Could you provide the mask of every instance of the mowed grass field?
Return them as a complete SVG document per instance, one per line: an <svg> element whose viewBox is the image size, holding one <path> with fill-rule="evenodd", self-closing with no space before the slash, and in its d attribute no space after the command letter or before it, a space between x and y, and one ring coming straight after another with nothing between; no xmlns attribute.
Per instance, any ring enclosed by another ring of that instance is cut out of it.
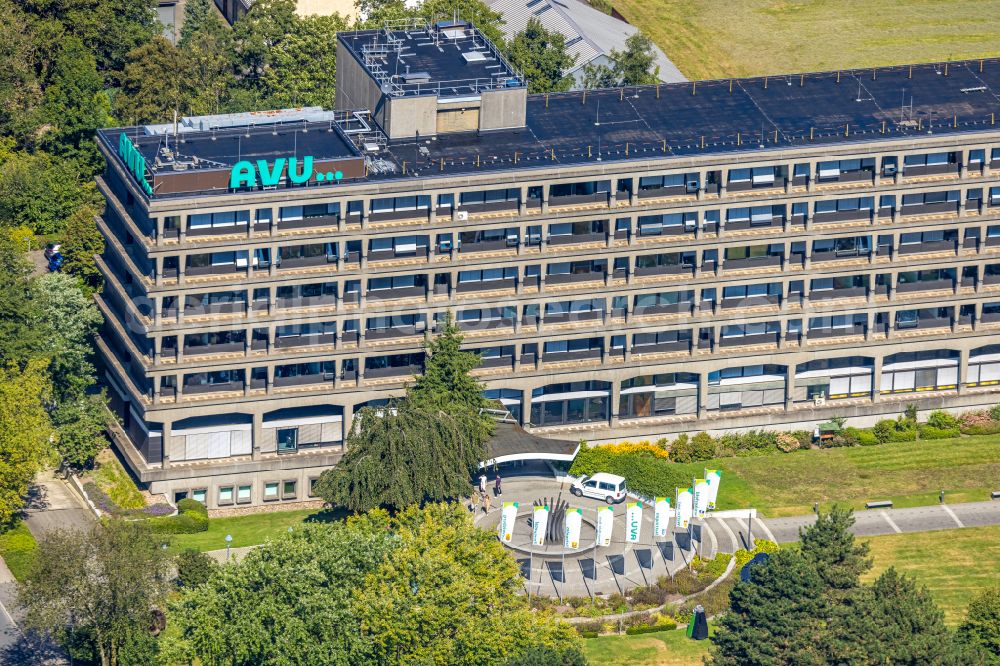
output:
<svg viewBox="0 0 1000 666"><path fill-rule="evenodd" d="M899 571L914 576L920 584L926 585L945 614L946 622L953 626L961 623L965 616L966 609L973 596L987 586L1000 583L1000 525L944 531L883 536L865 539L871 546L874 568L863 579L868 583L891 565Z"/></svg>
<svg viewBox="0 0 1000 666"><path fill-rule="evenodd" d="M920 62L1000 56L1000 0L749 0L612 0L615 8L650 37L690 80L869 67Z"/></svg>
<svg viewBox="0 0 1000 666"><path fill-rule="evenodd" d="M291 510L257 513L242 516L210 518L207 532L170 535L170 552L179 552L188 548L204 551L226 549L225 536L232 535L231 547L236 548L261 544L306 522L315 521L324 522L344 516L343 512L324 511L315 509L297 509Z"/></svg>
<svg viewBox="0 0 1000 666"><path fill-rule="evenodd" d="M826 506L838 502L862 509L865 501L891 499L899 507L936 504L940 490L946 490L946 501L954 503L989 499L989 491L1000 489L1000 437L993 435L943 440L896 443L874 446L802 451L790 454L774 454L756 457L717 459L697 466L724 470L719 499L720 509L755 507L768 517L804 514L811 511L814 501Z"/></svg>
<svg viewBox="0 0 1000 666"><path fill-rule="evenodd" d="M862 580L867 584L890 566L912 576L922 585L926 585L937 603L945 613L946 622L953 627L961 623L971 598L985 587L1000 582L1000 525L946 531L900 534L863 539L870 544L874 567ZM586 640L585 651L591 663L613 666L697 666L703 663L701 658L708 654L709 642L697 642L687 639L682 629L634 636L606 636Z"/></svg>
<svg viewBox="0 0 1000 666"><path fill-rule="evenodd" d="M604 666L693 666L703 664L702 658L708 655L709 641L696 641L688 639L684 629L678 629L639 635L605 636L585 640L585 650L589 663Z"/></svg>

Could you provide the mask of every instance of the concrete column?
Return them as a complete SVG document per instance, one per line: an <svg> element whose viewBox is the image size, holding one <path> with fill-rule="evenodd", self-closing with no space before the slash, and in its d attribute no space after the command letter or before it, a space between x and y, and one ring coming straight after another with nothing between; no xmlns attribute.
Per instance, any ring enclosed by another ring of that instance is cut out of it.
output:
<svg viewBox="0 0 1000 666"><path fill-rule="evenodd" d="M346 451L346 444L352 428L353 426L353 422L354 410L353 405L345 405L342 410L342 425L343 429L342 433L344 445Z"/></svg>
<svg viewBox="0 0 1000 666"><path fill-rule="evenodd" d="M544 215L549 213L549 185L544 185L542 188L541 213Z"/></svg>
<svg viewBox="0 0 1000 666"><path fill-rule="evenodd" d="M521 356L523 352L523 347L522 343L517 343L514 345L513 372L515 375L520 372L521 366ZM519 324L514 332L517 334L519 330ZM518 322L521 320L518 317Z"/></svg>
<svg viewBox="0 0 1000 666"><path fill-rule="evenodd" d="M893 339L895 336L896 309L892 309L887 312L886 339Z"/></svg>
<svg viewBox="0 0 1000 666"><path fill-rule="evenodd" d="M969 356L971 354L967 348L963 348L959 350L960 352L960 356L958 370L958 375L957 392L960 395L966 392L966 385L968 381Z"/></svg>
<svg viewBox="0 0 1000 666"><path fill-rule="evenodd" d="M532 389L524 389L522 393L521 426L525 426L530 424L532 405Z"/></svg>
<svg viewBox="0 0 1000 666"><path fill-rule="evenodd" d="M173 424L169 421L163 421L163 427L160 433L160 445L163 450L163 456L161 466L164 469L170 469L170 449L171 427Z"/></svg>
<svg viewBox="0 0 1000 666"><path fill-rule="evenodd" d="M698 386L697 417L700 419L704 418L707 414L709 395L708 373L704 372L699 375Z"/></svg>
<svg viewBox="0 0 1000 666"><path fill-rule="evenodd" d="M968 176L969 149L965 149L960 152L961 165L960 170L960 177L965 180ZM964 201L964 195L963 197L963 203Z"/></svg>
<svg viewBox="0 0 1000 666"><path fill-rule="evenodd" d="M159 247L163 245L164 237L164 219L161 215L155 219L156 226L155 231L155 245Z"/></svg>
<svg viewBox="0 0 1000 666"><path fill-rule="evenodd" d="M634 177L631 181L629 204L632 208L633 207L637 206L639 202L638 195L638 185L637 181Z"/></svg>
<svg viewBox="0 0 1000 666"><path fill-rule="evenodd" d="M153 338L153 364L158 365L160 361L161 350L162 344L162 338L160 334L156 334Z"/></svg>
<svg viewBox="0 0 1000 666"><path fill-rule="evenodd" d="M258 460L261 456L261 445L263 441L263 415L260 413L254 413L252 417L252 460Z"/></svg>
<svg viewBox="0 0 1000 666"><path fill-rule="evenodd" d="M251 381L252 367L244 367L244 397L249 396L251 389Z"/></svg>
<svg viewBox="0 0 1000 666"><path fill-rule="evenodd" d="M793 405L795 384L795 366L793 363L789 363L786 367L785 380L785 407L786 411L791 410Z"/></svg>
<svg viewBox="0 0 1000 666"><path fill-rule="evenodd" d="M271 395L273 392L273 388L275 372L275 368L272 364L267 367L266 392L267 395Z"/></svg>
<svg viewBox="0 0 1000 666"><path fill-rule="evenodd" d="M154 326L158 328L162 325L162 296L154 296L152 300L153 306L153 312Z"/></svg>
<svg viewBox="0 0 1000 666"><path fill-rule="evenodd" d="M983 302L978 302L974 304L973 327L974 332L979 329L981 321L983 314Z"/></svg>
<svg viewBox="0 0 1000 666"><path fill-rule="evenodd" d="M519 216L525 216L527 213L528 187L527 184L520 187L519 200L518 212ZM522 230L522 239L524 236Z"/></svg>
<svg viewBox="0 0 1000 666"><path fill-rule="evenodd" d="M866 335L865 333L866 342L872 340L875 331L876 313L874 312L867 312L866 315Z"/></svg>
<svg viewBox="0 0 1000 666"><path fill-rule="evenodd" d="M155 277L154 281L156 286L162 286L163 282L163 268L164 258L161 254L155 257Z"/></svg>
<svg viewBox="0 0 1000 666"><path fill-rule="evenodd" d="M871 398L873 403L876 403L880 401L880 391L882 376L883 358L883 354L875 354L874 357L872 379L872 389Z"/></svg>
<svg viewBox="0 0 1000 666"><path fill-rule="evenodd" d="M179 373L174 376L175 378L175 386L176 404L179 404L183 395L183 373Z"/></svg>
<svg viewBox="0 0 1000 666"><path fill-rule="evenodd" d="M621 382L617 380L613 380L611 383L609 412L610 416L609 425L616 428L619 424L620 416L620 392Z"/></svg>
<svg viewBox="0 0 1000 666"><path fill-rule="evenodd" d="M729 174L729 168L723 168L720 172L720 177L719 192L720 198L725 198L727 195L727 190Z"/></svg>

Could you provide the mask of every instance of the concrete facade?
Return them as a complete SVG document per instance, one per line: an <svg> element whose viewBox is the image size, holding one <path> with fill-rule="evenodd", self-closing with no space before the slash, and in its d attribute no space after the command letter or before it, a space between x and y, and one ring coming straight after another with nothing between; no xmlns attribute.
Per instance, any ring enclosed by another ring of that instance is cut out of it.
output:
<svg viewBox="0 0 1000 666"><path fill-rule="evenodd" d="M1000 385L1000 137L992 118L946 125L878 118L812 144L812 129L782 144L779 132L746 140L636 149L636 132L675 130L659 113L661 86L589 93L623 109L647 108L646 130L626 128L623 142L592 157L589 146L525 155L529 139L579 120L566 104L587 104L587 94L526 97L522 80L470 78L460 87L440 80L418 85L365 70L417 63L433 72L438 42L456 50L441 70L478 72L488 65L453 61L461 50L441 34L461 32L463 54L485 53L482 38L452 24L401 36L374 32L343 34L338 60L338 117L185 133L166 150L140 127L99 132L99 145L108 161L97 186L108 200L98 224L108 243L98 262L107 283L97 302L106 320L98 341L112 404L121 424L112 435L141 483L174 499L194 495L212 509L311 500L311 481L339 460L356 411L400 395L423 369L425 342L450 312L465 335L464 346L482 355L475 375L528 431L556 439L598 441L756 427L807 428L838 415L864 426L914 403L919 409L970 409L996 402ZM189 192L168 185L185 179L204 179L233 165L226 145L268 170L268 159L314 151L353 160L358 172L319 180ZM768 94L794 98L799 105L839 89L840 74L750 82L766 104ZM872 82L892 88L890 76L956 87L941 90L942 103L987 91L929 67L899 68ZM729 103L734 84L664 89L664 105ZM137 177L125 131L146 153ZM982 76L987 63L965 64L963 76ZM725 111L705 123L728 121Z"/></svg>
<svg viewBox="0 0 1000 666"><path fill-rule="evenodd" d="M488 352L478 376L532 428L532 403L599 398L580 420L575 402L545 413L538 430L551 436L600 440L694 430L810 423L833 416L893 415L911 401L926 409L992 404L996 381L971 381L970 358L991 354L997 327L990 304L1000 303L1000 285L990 267L1000 265L1000 220L988 197L994 144L1000 146L1000 133L945 139L929 137L902 146L895 142L774 154L738 165L793 175L741 190L726 177L734 166L721 157L539 170L524 174L517 201L379 214L377 201L414 192L410 183L344 185L334 192L268 192L153 202L145 210L126 173L114 159L99 184L108 199L108 213L98 222L109 241L101 263L108 285L97 301L109 322L99 342L117 390L141 421L161 430L161 458L131 458L141 479L164 492L243 479L297 480L300 489L318 469L335 462L355 407L401 393L420 366L415 357L397 366L382 359L419 354L436 315L454 311L467 331L466 346ZM209 461L172 462L171 425L183 419L233 413L248 415L254 444L248 455ZM342 431L332 447L284 454L262 448L265 413L317 405L339 409ZM166 270L164 263L214 251L271 250L306 244L338 243L337 252L310 263L236 267L205 274ZM881 168L822 182L818 163L838 159L895 159L942 152L959 157L939 170L916 169L883 178ZM864 360L844 366L871 377L846 394L803 393L805 363L849 356ZM199 212L246 210L250 220L267 208L272 223L216 233L164 230L164 220ZM959 192L956 201L829 215L815 212L818 203L867 196L896 198L926 192ZM904 370L956 367L931 385L907 382L883 391L883 367L893 355L948 351L949 358L904 358ZM657 398L674 398L673 413L622 414L623 382L656 375L668 377L642 385ZM527 189L598 179L614 184L603 195L527 199ZM501 174L439 181L420 193L434 198L496 188ZM360 212L290 222L285 230L279 209L332 200L344 211L359 200ZM696 192L639 190L639 174L696 174ZM753 228L734 217L714 225L712 211L783 205L787 212ZM277 289L321 282L337 285L327 302L277 300ZM242 305L169 306L169 299L225 291L249 293ZM643 234L638 218L678 213L693 215L695 220L670 234ZM285 347L277 328L330 321L332 330ZM868 253L814 253L815 242L869 236ZM372 240L425 234L434 240L397 254L373 249ZM180 336L242 330L243 341L184 348ZM711 396L728 386L762 393L757 405L712 402ZM274 370L291 362L334 364L281 383ZM188 382L200 373L242 371L241 378L206 389ZM811 289L815 280L862 277L861 288L848 281L842 296ZM764 245L782 253L728 260L725 249ZM949 239L903 245L908 233L958 232ZM778 284L759 295L724 298L722 289ZM578 228L553 236L554 225L599 220L622 225ZM693 261L650 265L644 257L690 252ZM643 295L695 292L657 306L640 305ZM508 308L489 320L462 320L464 310ZM709 375L735 367L756 368L736 383ZM546 317L546 304L597 301L585 310L563 309ZM485 283L463 280L475 270L507 270ZM855 316L849 327L824 329L822 317ZM407 277L400 288L373 289L373 279ZM945 270L928 274L927 285L900 281L900 275ZM918 310L915 326L895 313ZM760 325L739 336L726 336L735 327ZM808 177L795 177L795 164L808 164ZM792 204L806 204L805 216L792 216ZM580 347L563 347L562 341L596 340ZM631 191L620 197L618 183L631 183ZM808 249L798 257L791 250L800 241ZM355 256L347 250L352 241L364 250ZM540 393L546 386L585 383ZM368 318L387 325L367 329ZM442 252L441 234L453 237ZM412 287L414 274L428 279ZM506 230L483 240L487 230Z"/></svg>

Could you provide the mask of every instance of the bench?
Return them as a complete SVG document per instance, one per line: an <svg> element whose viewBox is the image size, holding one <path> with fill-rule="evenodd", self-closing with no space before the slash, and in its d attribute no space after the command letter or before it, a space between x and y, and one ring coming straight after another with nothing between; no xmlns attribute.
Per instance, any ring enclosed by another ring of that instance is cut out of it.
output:
<svg viewBox="0 0 1000 666"><path fill-rule="evenodd" d="M892 508L893 502L889 500L882 500L880 501L876 501L866 502L865 506L867 510L868 509L887 508Z"/></svg>

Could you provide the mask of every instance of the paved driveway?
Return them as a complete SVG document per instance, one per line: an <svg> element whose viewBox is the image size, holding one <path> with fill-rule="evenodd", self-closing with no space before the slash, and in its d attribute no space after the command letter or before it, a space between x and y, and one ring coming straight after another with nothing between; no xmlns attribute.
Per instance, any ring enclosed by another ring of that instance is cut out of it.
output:
<svg viewBox="0 0 1000 666"><path fill-rule="evenodd" d="M67 482L55 476L51 470L40 473L30 492L26 509L26 525L37 540L47 532L57 529L87 529L94 524L94 515L73 490L67 486Z"/></svg>

